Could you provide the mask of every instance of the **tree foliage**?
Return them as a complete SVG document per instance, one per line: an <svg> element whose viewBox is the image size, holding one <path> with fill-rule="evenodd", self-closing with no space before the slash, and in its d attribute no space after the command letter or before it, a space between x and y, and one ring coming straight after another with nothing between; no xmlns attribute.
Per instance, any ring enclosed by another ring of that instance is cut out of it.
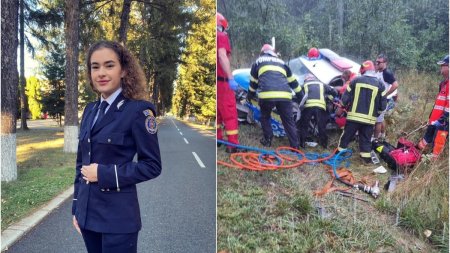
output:
<svg viewBox="0 0 450 253"><path fill-rule="evenodd" d="M38 119L41 117L42 109L41 98L42 100L41 89L41 82L37 77L33 76L26 78L26 90L25 92L28 98L29 111L30 111L32 120L33 119Z"/></svg>
<svg viewBox="0 0 450 253"><path fill-rule="evenodd" d="M44 89L41 102L43 106L41 111L47 112L50 116L58 119L61 127L61 119L64 114L64 108L65 102L64 98L65 90L65 86L64 82L65 76L65 53L62 47L57 47L51 52L47 61L43 65L43 74L47 80L44 84Z"/></svg>
<svg viewBox="0 0 450 253"><path fill-rule="evenodd" d="M375 59L377 54L384 53L388 55L393 68L415 68L422 71L431 71L437 69L434 63L448 53L449 36L448 1L442 0L431 1L427 0L410 1L402 0L357 1L353 0L330 0L316 1L276 0L270 1L218 0L218 11L225 15L230 24L229 34L233 48L233 66L238 67L246 67L256 58L262 45L270 42L271 37L276 37L276 47L284 59L306 54L308 48L313 47L329 48L360 62L366 59Z"/></svg>
<svg viewBox="0 0 450 253"><path fill-rule="evenodd" d="M95 42L101 40L119 40L119 32L122 32L122 40L126 41L126 46L139 60L147 78L148 84L147 89L160 114L170 109L174 90L174 82L177 78L178 69L181 59L181 55L185 46L187 33L194 22L192 9L196 4L197 0L185 1L179 0L125 1L94 1L82 0L80 11L80 34L79 43L80 47L79 64L78 102L80 111L89 102L94 100L98 97L89 87L85 71L86 54L90 46ZM44 73L44 68L53 65L48 62L56 48L61 51L66 49L60 43L64 44L63 22L65 1L61 0L52 1L46 0L29 0L36 4L31 7L36 13L50 13L59 19L54 18L53 26L41 30L37 25L32 26L35 36L39 38L37 48L37 56L42 64L41 69ZM125 4L130 4L128 16L121 18ZM214 5L208 12L214 13Z"/></svg>
<svg viewBox="0 0 450 253"><path fill-rule="evenodd" d="M173 110L175 114L182 117L191 115L196 116L198 120L205 122L209 121L215 118L215 70L216 66L215 33L215 13L210 11L214 9L215 1L211 0L201 0L194 10L194 13L198 23L192 24L192 28L187 37L186 42L186 49L181 58L183 63L181 64L179 74Z"/></svg>

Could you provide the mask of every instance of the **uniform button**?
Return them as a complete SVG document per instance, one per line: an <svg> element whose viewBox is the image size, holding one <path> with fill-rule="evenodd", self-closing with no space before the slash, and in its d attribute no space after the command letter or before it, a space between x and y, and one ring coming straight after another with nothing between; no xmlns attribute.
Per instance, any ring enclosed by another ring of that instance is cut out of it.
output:
<svg viewBox="0 0 450 253"><path fill-rule="evenodd" d="M106 190L102 188L101 190L102 192Z"/></svg>
<svg viewBox="0 0 450 253"><path fill-rule="evenodd" d="M109 192L111 190L109 188L105 190Z"/></svg>
<svg viewBox="0 0 450 253"><path fill-rule="evenodd" d="M90 143L90 138L88 138L88 143Z"/></svg>
<svg viewBox="0 0 450 253"><path fill-rule="evenodd" d="M91 153L89 151L88 153L89 157Z"/></svg>
<svg viewBox="0 0 450 253"><path fill-rule="evenodd" d="M106 140L108 141L109 144L111 141L111 139Z"/></svg>

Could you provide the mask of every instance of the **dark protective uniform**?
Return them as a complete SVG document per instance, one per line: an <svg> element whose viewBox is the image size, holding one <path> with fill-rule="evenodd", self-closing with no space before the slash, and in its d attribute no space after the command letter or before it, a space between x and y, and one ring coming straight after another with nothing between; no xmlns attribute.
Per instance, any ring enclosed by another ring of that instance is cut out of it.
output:
<svg viewBox="0 0 450 253"><path fill-rule="evenodd" d="M292 106L292 89L297 94L302 90L292 73L289 67L280 59L268 54L262 54L252 66L251 71L249 94L253 97L257 89L258 91L259 104L261 109L261 124L264 136L264 139L269 141L273 138L273 133L270 121L272 109L276 107L279 113L291 147L297 148L299 145L297 131L293 117Z"/></svg>
<svg viewBox="0 0 450 253"><path fill-rule="evenodd" d="M359 134L359 142L360 154L362 158L370 160L371 144L370 139L373 133L375 122L379 114L385 110L386 106L385 88L383 83L375 77L368 74L356 78L352 81L350 83L342 97L342 104L345 106L350 106L347 115L347 122L345 126L344 131L340 139L338 147L338 151L345 149L358 131Z"/></svg>
<svg viewBox="0 0 450 253"><path fill-rule="evenodd" d="M100 242L110 242L114 250L107 249L108 252L135 252L138 231L141 229L141 223L140 212L136 188L136 184L157 177L161 172L161 163L154 107L150 102L127 99L120 93L103 116L95 117L99 113L100 101L89 103L84 110L81 123L76 164L76 173L74 181L74 196L72 208L72 213L76 218L89 252L103 252L98 250L99 245L97 240L100 236ZM81 173L81 166L97 162L98 166L97 174L98 182L86 182ZM132 161L137 153L137 162ZM94 118L97 120L93 126ZM118 246L117 242L122 242Z"/></svg>
<svg viewBox="0 0 450 253"><path fill-rule="evenodd" d="M307 97L301 117L298 128L300 137L300 146L305 147L304 144L308 135L308 129L310 125L311 120L314 116L315 122L317 125L319 137L319 143L322 147L326 148L328 144L328 137L326 131L326 125L329 118L329 114L326 110L326 99L328 98L332 101L335 96L337 96L337 92L331 87L317 80L312 80L304 83L302 93L301 91L301 96L306 95Z"/></svg>

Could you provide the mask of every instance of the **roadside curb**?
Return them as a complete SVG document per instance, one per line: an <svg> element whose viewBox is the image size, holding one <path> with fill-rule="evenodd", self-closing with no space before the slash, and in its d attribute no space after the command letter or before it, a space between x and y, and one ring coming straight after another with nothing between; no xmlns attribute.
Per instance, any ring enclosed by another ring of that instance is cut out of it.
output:
<svg viewBox="0 0 450 253"><path fill-rule="evenodd" d="M67 199L73 194L73 184L72 186L54 198L52 200L29 216L24 218L18 222L11 225L1 233L1 252L6 250L23 236L35 226L41 222L45 217L58 207Z"/></svg>

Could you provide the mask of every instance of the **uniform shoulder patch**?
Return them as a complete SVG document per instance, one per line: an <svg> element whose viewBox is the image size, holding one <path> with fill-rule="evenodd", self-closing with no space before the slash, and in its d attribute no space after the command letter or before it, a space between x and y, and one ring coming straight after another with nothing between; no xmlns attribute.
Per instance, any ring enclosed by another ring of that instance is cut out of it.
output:
<svg viewBox="0 0 450 253"><path fill-rule="evenodd" d="M149 109L147 109L143 111L143 112L146 117L145 124L145 126L147 130L150 134L155 134L157 131L157 124L156 117L155 119L153 112Z"/></svg>
<svg viewBox="0 0 450 253"><path fill-rule="evenodd" d="M152 111L153 110L147 109L143 111L144 115L148 117L149 116L155 117L154 116L154 115Z"/></svg>

